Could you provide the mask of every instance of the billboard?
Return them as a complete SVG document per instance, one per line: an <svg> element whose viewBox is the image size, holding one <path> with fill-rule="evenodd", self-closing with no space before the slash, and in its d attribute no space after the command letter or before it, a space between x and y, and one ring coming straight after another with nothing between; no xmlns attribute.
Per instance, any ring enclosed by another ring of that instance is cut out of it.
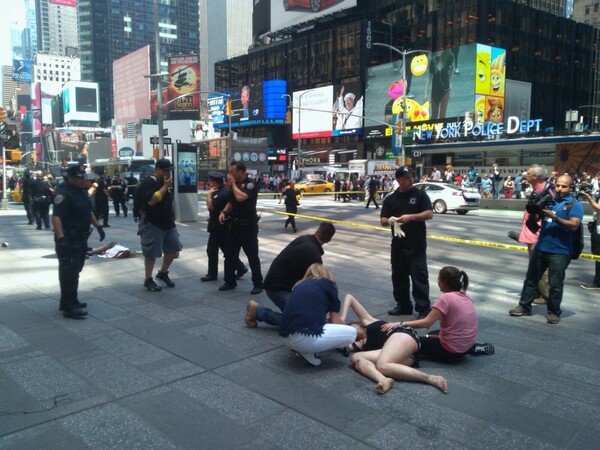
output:
<svg viewBox="0 0 600 450"><path fill-rule="evenodd" d="M41 115L41 121L43 125L51 125L58 121L59 117L53 117L53 99L62 92L62 82L46 81L41 81L41 97L40 101Z"/></svg>
<svg viewBox="0 0 600 450"><path fill-rule="evenodd" d="M200 91L200 70L199 55L180 55L169 57L168 74L168 93L167 102L170 101L169 108L170 114L170 118L177 119L198 119L200 110L200 94L196 91ZM186 94L191 94L181 98L176 98Z"/></svg>
<svg viewBox="0 0 600 450"><path fill-rule="evenodd" d="M253 12L252 16L253 38L255 40L260 36L269 31L270 27L270 4L271 0L254 0Z"/></svg>
<svg viewBox="0 0 600 450"><path fill-rule="evenodd" d="M295 140L300 136L304 138L311 138L362 134L363 122L363 96L359 81L341 85L329 86L301 91L293 92L292 136Z"/></svg>
<svg viewBox="0 0 600 450"><path fill-rule="evenodd" d="M64 122L78 121L87 122L99 122L99 107L98 83L75 81L68 81L63 88L63 96Z"/></svg>
<svg viewBox="0 0 600 450"><path fill-rule="evenodd" d="M403 113L402 94L406 94L406 122L417 122L457 117L473 114L475 122L482 123L487 121L502 122L504 118L505 64L506 50L479 44L471 44L431 53L417 51L406 55L406 80L402 80L402 60L368 68L365 107L365 116L376 120L365 119L365 135L367 139L391 136L393 129L377 122L391 124L399 124Z"/></svg>
<svg viewBox="0 0 600 450"><path fill-rule="evenodd" d="M33 61L26 59L13 59L12 80L20 82L32 82L32 71Z"/></svg>
<svg viewBox="0 0 600 450"><path fill-rule="evenodd" d="M319 1L303 0L289 0L285 1L275 0L271 0L271 31L275 31L294 26L304 22L308 22L323 16L331 14L335 12L354 7L357 5L357 0L323 0Z"/></svg>
<svg viewBox="0 0 600 450"><path fill-rule="evenodd" d="M150 79L144 76L150 73L150 47L147 45L113 62L114 118L117 123L124 123L142 119L147 119L151 117L150 104Z"/></svg>
<svg viewBox="0 0 600 450"><path fill-rule="evenodd" d="M59 5L66 6L76 7L76 0L50 0L50 4L51 3Z"/></svg>
<svg viewBox="0 0 600 450"><path fill-rule="evenodd" d="M231 127L239 127L261 125L282 125L286 124L287 102L286 92L288 84L283 80L270 80L254 85L247 85L230 92L230 105L227 109L227 99L224 95L212 94L207 98L213 119L214 128L226 128L230 125L227 120L231 120Z"/></svg>

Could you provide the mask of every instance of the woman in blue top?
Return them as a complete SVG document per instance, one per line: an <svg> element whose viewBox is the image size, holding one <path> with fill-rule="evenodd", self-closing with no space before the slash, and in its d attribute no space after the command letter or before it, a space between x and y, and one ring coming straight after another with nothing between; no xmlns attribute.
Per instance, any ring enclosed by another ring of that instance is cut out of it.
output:
<svg viewBox="0 0 600 450"><path fill-rule="evenodd" d="M340 307L340 302L334 276L321 264L315 263L308 268L303 278L294 287L282 315L280 326L280 335L285 338L286 345L298 353L308 362L315 366L320 365L321 361L317 354L323 351L343 347L351 344L356 338L356 330L352 327L344 324L339 315Z"/></svg>

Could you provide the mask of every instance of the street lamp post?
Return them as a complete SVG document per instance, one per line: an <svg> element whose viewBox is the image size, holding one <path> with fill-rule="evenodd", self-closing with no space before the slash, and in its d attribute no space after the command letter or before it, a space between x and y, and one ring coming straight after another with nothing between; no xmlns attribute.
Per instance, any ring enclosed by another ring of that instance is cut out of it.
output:
<svg viewBox="0 0 600 450"><path fill-rule="evenodd" d="M402 165L405 165L405 146L403 138L404 136L406 120L406 92L407 88L406 77L406 56L413 53L432 53L427 50L400 50L390 45L382 43L374 43L371 45L386 47L402 56L402 78L404 85L403 93L402 98L402 120L400 132L401 140L401 161Z"/></svg>

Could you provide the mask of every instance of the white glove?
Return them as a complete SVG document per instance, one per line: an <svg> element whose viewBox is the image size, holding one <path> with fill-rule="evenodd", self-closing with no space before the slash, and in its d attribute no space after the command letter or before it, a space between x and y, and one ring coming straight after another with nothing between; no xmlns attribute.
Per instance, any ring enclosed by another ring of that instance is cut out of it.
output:
<svg viewBox="0 0 600 450"><path fill-rule="evenodd" d="M405 233L402 229L402 224L398 222L397 221L395 217L390 217L388 220L390 223L392 227L392 231L393 235L399 238L401 238L405 237Z"/></svg>

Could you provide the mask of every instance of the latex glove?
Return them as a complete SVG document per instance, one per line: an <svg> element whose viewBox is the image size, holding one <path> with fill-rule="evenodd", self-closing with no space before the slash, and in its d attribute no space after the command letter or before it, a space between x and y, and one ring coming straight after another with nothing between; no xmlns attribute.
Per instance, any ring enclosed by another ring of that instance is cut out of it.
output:
<svg viewBox="0 0 600 450"><path fill-rule="evenodd" d="M97 230L99 235L99 240L102 241L105 239L105 233L103 229L104 228L100 226L96 228L98 229Z"/></svg>

